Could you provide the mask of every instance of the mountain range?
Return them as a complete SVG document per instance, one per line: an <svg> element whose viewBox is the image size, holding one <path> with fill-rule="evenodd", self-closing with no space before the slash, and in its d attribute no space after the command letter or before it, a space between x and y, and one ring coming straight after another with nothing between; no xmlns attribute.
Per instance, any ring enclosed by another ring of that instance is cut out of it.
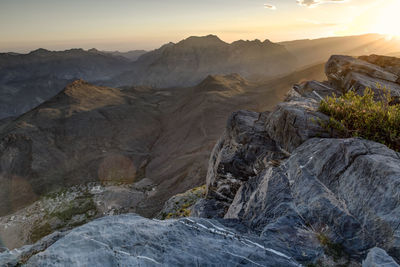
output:
<svg viewBox="0 0 400 267"><path fill-rule="evenodd" d="M125 53L111 52L104 52L93 49L86 51L79 49L74 49L58 52L39 49L28 54L4 53L0 55L0 119L8 117L15 117L33 108L57 94L69 83L77 79L83 79L94 84L113 87L134 86L147 86L160 88L175 87L187 87L194 86L211 74L226 74L237 73L251 81L266 80L326 61L331 54L347 54L355 56L374 53L379 54L388 54L398 52L399 42L395 40L388 40L383 35L371 35L326 38L313 40L305 40L277 43L273 43L267 40L263 41L237 41L230 44L222 41L216 36L212 35L201 37L190 37L178 43L169 43L153 51L133 51Z"/></svg>

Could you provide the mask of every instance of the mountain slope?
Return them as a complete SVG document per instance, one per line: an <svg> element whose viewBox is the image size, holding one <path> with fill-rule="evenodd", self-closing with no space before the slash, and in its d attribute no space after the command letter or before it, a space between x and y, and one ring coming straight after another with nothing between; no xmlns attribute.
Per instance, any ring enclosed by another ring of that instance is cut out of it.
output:
<svg viewBox="0 0 400 267"><path fill-rule="evenodd" d="M93 49L89 51L85 51L81 49L74 49L56 52L39 49L27 54L0 54L0 119L11 116L17 116L29 110L55 95L63 89L66 85L74 80L81 78L90 81L107 80L116 75L126 70L129 66L129 61L123 57L119 57L106 54Z"/></svg>
<svg viewBox="0 0 400 267"><path fill-rule="evenodd" d="M158 187L153 195L142 203L135 203L136 209L140 214L150 216L159 211L165 200L174 194L182 192L201 182L205 175L209 152L223 130L226 116L239 108L247 108L256 110L269 109L282 99L289 86L304 77L319 77L323 72L322 65L261 84L253 84L236 75L223 76L211 76L198 86L190 88L165 89L161 90L145 88L128 88L124 90L93 86L83 81L77 81L68 86L64 91L38 107L14 120L1 125L0 157L1 187L1 214L7 214L27 205L40 196L54 190L73 185L91 182L115 181L132 183L148 177ZM22 185L17 187L13 186L16 182ZM20 172L20 166L24 166L24 171Z"/></svg>
<svg viewBox="0 0 400 267"><path fill-rule="evenodd" d="M211 35L203 37L190 37L176 44L171 43L163 46L161 48L148 53L140 57L135 63L132 70L113 80L121 85L148 85L157 87L192 86L196 84L206 77L211 74L223 74L238 73L246 78L251 78L254 76L272 76L287 73L292 70L291 66L295 63L295 57L286 51L283 46L266 41L262 42L258 40L252 41L238 41L231 44L226 43L220 40L217 36Z"/></svg>

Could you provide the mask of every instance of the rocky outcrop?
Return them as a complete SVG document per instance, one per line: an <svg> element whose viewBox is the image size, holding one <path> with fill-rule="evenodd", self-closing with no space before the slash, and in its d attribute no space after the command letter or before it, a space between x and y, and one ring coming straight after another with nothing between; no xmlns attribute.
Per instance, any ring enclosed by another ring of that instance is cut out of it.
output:
<svg viewBox="0 0 400 267"><path fill-rule="evenodd" d="M332 56L326 65L326 73L329 80L332 84L346 92L349 90L353 90L362 95L366 87L371 88L378 96L381 95L384 88L390 92L393 97L400 97L400 88L398 72L395 67L385 69L377 65L368 62L368 61L375 62L374 56L366 57L362 57L359 59L347 56Z"/></svg>
<svg viewBox="0 0 400 267"><path fill-rule="evenodd" d="M228 208L240 186L250 178L260 172L266 165L273 164L286 157L286 155L267 134L263 126L263 120L269 113L260 113L245 111L240 111L232 114L228 121L226 131L223 137L219 140L212 153L207 174L207 196L213 198L224 204Z"/></svg>
<svg viewBox="0 0 400 267"><path fill-rule="evenodd" d="M318 111L319 103L323 97L335 94L339 95L351 88L349 77L365 77L374 82L381 81L398 86L395 68L387 70L362 60L344 56L333 56L327 64L326 69L329 82L320 83L313 81L294 86L288 95L287 99L268 114L259 113L257 122L258 128L249 124L250 118L257 119L257 114L241 111L236 114L251 114L235 120L235 124L228 123L225 135L215 147L211 157L207 179L208 193L206 199L197 203L194 208L205 210L208 203L225 203L224 207L217 208L213 205L208 205L210 213L231 220L238 220L259 234L268 245L273 239L278 249L287 253L300 262L310 262L324 266L359 264L367 255L367 251L376 246L381 247L396 260L400 260L398 234L399 216L398 212L400 205L398 201L400 177L400 154L378 143L360 139L335 139L337 133L323 126L328 117ZM249 155L253 151L262 151L262 156L278 152L284 152L278 162L256 165L252 162L246 162L242 168L250 167L246 172L227 177L228 169L237 169L238 164L233 159ZM251 141L254 135L262 136L263 141L258 144ZM237 148L238 136L243 140L240 144L244 151ZM374 90L382 92L383 87L375 86ZM360 78L356 81L362 85L365 78ZM397 87L390 87L393 96ZM244 134L231 135L236 132ZM200 216L208 214L203 211Z"/></svg>
<svg viewBox="0 0 400 267"><path fill-rule="evenodd" d="M162 221L145 219L136 215L122 215L103 218L73 230L41 252L27 259L23 257L21 251L8 251L0 254L0 264L4 266L17 261L28 266L154 266L158 265L167 266L189 266L193 265L210 266L299 266L290 257L269 247L265 247L260 239L251 234L244 234L238 235L236 230L229 226L216 221L201 219L186 219Z"/></svg>

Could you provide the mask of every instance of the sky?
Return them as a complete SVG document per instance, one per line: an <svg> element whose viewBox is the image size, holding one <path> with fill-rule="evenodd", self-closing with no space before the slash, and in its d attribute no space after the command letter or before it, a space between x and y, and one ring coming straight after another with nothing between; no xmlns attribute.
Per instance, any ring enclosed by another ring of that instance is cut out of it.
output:
<svg viewBox="0 0 400 267"><path fill-rule="evenodd" d="M0 0L0 52L26 52L39 48L58 50L76 48L127 51L137 49L152 50L168 42L177 42L190 36L199 36L215 34L228 43L237 40L268 39L275 42L281 41L332 36L356 35L367 33L381 33L400 37L400 15L400 0L203 0L199 1L189 0L24 0Z"/></svg>

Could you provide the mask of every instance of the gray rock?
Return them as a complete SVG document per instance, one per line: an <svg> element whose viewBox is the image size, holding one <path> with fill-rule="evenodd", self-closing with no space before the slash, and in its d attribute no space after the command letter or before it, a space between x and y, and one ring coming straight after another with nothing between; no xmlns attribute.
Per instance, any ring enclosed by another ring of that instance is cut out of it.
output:
<svg viewBox="0 0 400 267"><path fill-rule="evenodd" d="M363 94L364 90L368 87L372 89L378 96L382 94L382 88L386 88L394 97L400 97L400 84L398 84L399 78L398 73L394 71L393 66L389 71L384 69L377 65L372 64L366 61L347 56L341 56L335 55L330 58L325 67L327 77L331 83L344 92L351 90L353 90L359 94ZM374 62L379 61L376 59L370 59L369 61ZM364 59L368 60L368 57L361 57Z"/></svg>
<svg viewBox="0 0 400 267"><path fill-rule="evenodd" d="M167 266L190 266L194 265L209 266L300 266L283 252L277 251L272 247L265 247L258 238L250 235L237 234L233 228L228 228L216 221L203 219L186 219L162 221L145 219L136 215L131 214L102 218L75 229L42 252L35 255L27 261L26 266L154 266L158 265Z"/></svg>
<svg viewBox="0 0 400 267"><path fill-rule="evenodd" d="M392 257L389 256L383 249L376 247L372 249L371 249L363 263L362 267L396 267L400 266L400 265L395 262Z"/></svg>
<svg viewBox="0 0 400 267"><path fill-rule="evenodd" d="M375 246L382 246L397 260L399 256L398 230L400 203L398 199L400 178L400 159L399 154L378 143L360 139L315 139L309 140L293 151L292 156L278 167L269 166L259 175L250 179L240 187L224 218L229 219L238 219L250 228L260 233L267 241L274 240L275 244L282 242L282 246L298 261L312 261L321 256L321 245L327 242L343 249L343 253L350 255L355 259L362 259L365 250ZM319 244L317 239L327 239Z"/></svg>
<svg viewBox="0 0 400 267"><path fill-rule="evenodd" d="M396 258L400 258L398 226L400 215L400 202L397 196L400 195L400 159L399 154L389 149L385 146L374 142L353 138L351 139L313 139L308 141L296 150L293 156L287 161L288 176L299 213L304 217L316 228L327 226L338 235L334 239L334 243L340 242L347 248L354 251L362 251L373 246L380 246L388 251Z"/></svg>
<svg viewBox="0 0 400 267"><path fill-rule="evenodd" d="M213 198L229 206L242 183L247 181L251 177L256 176L272 160L281 160L287 156L265 132L264 125L267 113L259 113L247 111L234 112L228 121L226 132L214 148L210 159L207 177L207 196Z"/></svg>
<svg viewBox="0 0 400 267"><path fill-rule="evenodd" d="M331 137L335 135L335 132L330 132L321 126L321 122L329 120L329 117L319 112L318 113L319 101L309 98L299 97L295 98L292 97L289 102L283 102L277 105L277 106L270 114L266 123L266 130L269 136L281 146L281 147L290 152L307 140L314 137Z"/></svg>
<svg viewBox="0 0 400 267"><path fill-rule="evenodd" d="M53 244L59 239L65 236L69 232L58 232L58 231L49 235L36 243L32 245L26 245L21 248L12 250L5 250L0 253L0 266L8 266L6 267L20 266L25 263L28 259L34 255L43 251Z"/></svg>
<svg viewBox="0 0 400 267"><path fill-rule="evenodd" d="M384 70L394 74L400 77L400 58L386 56L378 55L373 55L375 54L368 56L362 56L358 58L360 59L370 63L378 66L384 69ZM399 82L399 80L396 81Z"/></svg>
<svg viewBox="0 0 400 267"><path fill-rule="evenodd" d="M386 71L382 68L378 66L359 59L354 58L350 56L332 55L326 64L325 71L328 78L330 80L338 82L342 80L343 82L343 77L345 77L351 72L356 72L361 74L365 74L371 77L392 82L396 82L399 78L398 76L390 72Z"/></svg>

